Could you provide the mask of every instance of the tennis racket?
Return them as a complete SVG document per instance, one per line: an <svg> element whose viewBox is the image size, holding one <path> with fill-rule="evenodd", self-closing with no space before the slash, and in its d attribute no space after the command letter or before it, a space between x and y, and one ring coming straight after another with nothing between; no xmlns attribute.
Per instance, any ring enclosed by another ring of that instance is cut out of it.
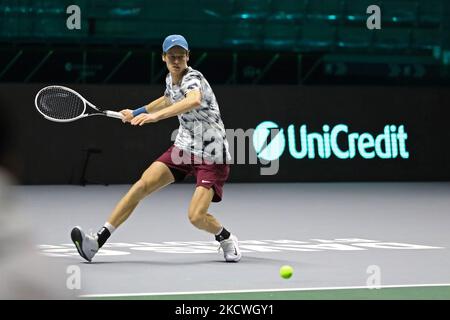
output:
<svg viewBox="0 0 450 320"><path fill-rule="evenodd" d="M44 116L46 119L57 122L69 122L90 116L98 115L121 119L123 119L123 115L119 112L106 110L104 111L95 106L84 98L74 90L61 86L49 86L40 90L35 97L35 105L40 114Z"/></svg>

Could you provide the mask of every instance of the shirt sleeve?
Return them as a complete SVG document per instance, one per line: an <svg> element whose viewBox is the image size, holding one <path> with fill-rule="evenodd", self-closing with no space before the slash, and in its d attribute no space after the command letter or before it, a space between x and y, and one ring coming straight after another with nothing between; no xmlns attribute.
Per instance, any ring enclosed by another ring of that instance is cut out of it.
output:
<svg viewBox="0 0 450 320"><path fill-rule="evenodd" d="M184 96L186 96L188 92L192 91L193 90L197 90L201 91L201 76L195 73L191 73L186 75L183 79L181 86L181 91Z"/></svg>

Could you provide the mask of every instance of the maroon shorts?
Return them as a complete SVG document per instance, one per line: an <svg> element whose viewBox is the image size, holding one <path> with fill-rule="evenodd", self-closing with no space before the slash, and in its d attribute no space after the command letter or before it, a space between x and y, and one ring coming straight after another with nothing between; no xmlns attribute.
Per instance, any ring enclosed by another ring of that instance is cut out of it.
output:
<svg viewBox="0 0 450 320"><path fill-rule="evenodd" d="M223 186L228 177L230 169L229 164L212 163L208 163L190 153L180 149L173 145L156 160L167 165L171 171L176 181L182 181L186 176L193 175L197 181L196 186L202 186L208 189L213 188L214 194L212 201L215 202L219 202L222 200Z"/></svg>

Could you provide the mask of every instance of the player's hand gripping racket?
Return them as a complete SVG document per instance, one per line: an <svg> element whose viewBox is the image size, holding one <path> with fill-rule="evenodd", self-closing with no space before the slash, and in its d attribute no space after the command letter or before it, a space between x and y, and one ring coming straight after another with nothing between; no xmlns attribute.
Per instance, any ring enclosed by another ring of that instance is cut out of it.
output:
<svg viewBox="0 0 450 320"><path fill-rule="evenodd" d="M38 111L48 120L59 122L71 122L88 116L99 115L121 119L123 119L123 115L119 112L106 110L104 111L95 106L88 101L75 91L69 88L61 86L49 86L40 90L35 97L35 105Z"/></svg>

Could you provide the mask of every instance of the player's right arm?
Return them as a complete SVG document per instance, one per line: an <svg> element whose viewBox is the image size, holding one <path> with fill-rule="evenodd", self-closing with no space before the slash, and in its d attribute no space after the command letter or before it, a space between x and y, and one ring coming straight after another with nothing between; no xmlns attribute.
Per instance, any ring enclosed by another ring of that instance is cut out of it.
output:
<svg viewBox="0 0 450 320"><path fill-rule="evenodd" d="M146 106L147 113L152 113L158 111L167 107L170 106L170 103L166 96L161 96L161 97L153 101L147 105Z"/></svg>
<svg viewBox="0 0 450 320"><path fill-rule="evenodd" d="M165 108L171 105L171 104L167 97L163 96L161 96L161 97L155 100L144 106L148 114L149 113L153 113L160 110ZM120 111L124 116L123 122L130 122L133 118L133 110L127 109L125 109Z"/></svg>

